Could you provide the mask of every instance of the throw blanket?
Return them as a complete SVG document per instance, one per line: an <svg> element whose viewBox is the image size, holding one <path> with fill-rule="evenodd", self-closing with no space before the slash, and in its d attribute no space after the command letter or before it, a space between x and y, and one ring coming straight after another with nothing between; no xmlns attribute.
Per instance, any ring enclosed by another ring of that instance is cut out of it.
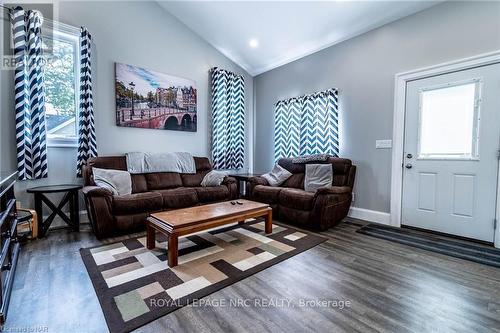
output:
<svg viewBox="0 0 500 333"><path fill-rule="evenodd" d="M307 155L293 158L291 163L297 164L301 164L311 162L322 162L327 161L330 156L331 155L325 154L315 154L311 155Z"/></svg>
<svg viewBox="0 0 500 333"><path fill-rule="evenodd" d="M185 152L163 153L150 153L132 152L126 154L127 170L132 174L160 172L170 172L194 174L196 173L196 169L194 159L190 153Z"/></svg>

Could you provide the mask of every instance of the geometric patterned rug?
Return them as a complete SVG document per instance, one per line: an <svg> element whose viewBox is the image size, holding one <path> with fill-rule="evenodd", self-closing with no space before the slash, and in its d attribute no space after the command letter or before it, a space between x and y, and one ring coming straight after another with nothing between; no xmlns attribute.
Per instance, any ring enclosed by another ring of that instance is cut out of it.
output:
<svg viewBox="0 0 500 333"><path fill-rule="evenodd" d="M273 230L271 234L264 234L264 223L262 219L247 221L244 225L234 225L179 238L179 253L178 266L169 269L167 262L167 245L165 236L157 233L155 250L147 250L145 236L111 244L79 250L90 277L100 303L109 329L112 333L129 332L194 301L313 247L323 242L326 238L273 223Z"/></svg>

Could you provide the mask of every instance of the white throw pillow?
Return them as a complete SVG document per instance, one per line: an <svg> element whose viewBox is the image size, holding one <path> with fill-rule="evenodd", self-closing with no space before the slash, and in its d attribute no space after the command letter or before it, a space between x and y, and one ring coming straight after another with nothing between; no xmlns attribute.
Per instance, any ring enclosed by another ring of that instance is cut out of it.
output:
<svg viewBox="0 0 500 333"><path fill-rule="evenodd" d="M95 184L100 187L105 188L112 192L114 196L115 195L124 195L131 194L132 190L132 185L130 173L126 171L110 169L92 168L93 176Z"/></svg>
<svg viewBox="0 0 500 333"><path fill-rule="evenodd" d="M324 187L331 187L333 180L333 172L331 164L306 164L306 168L304 185L305 191L310 192L314 192L318 189Z"/></svg>
<svg viewBox="0 0 500 333"><path fill-rule="evenodd" d="M278 186L285 182L288 178L290 178L293 174L281 166L277 164L276 164L270 172L262 175L262 177L266 179L268 182L270 186Z"/></svg>
<svg viewBox="0 0 500 333"><path fill-rule="evenodd" d="M201 186L206 187L216 186L220 186L225 177L229 174L225 171L221 171L213 170L211 171L205 175L201 183Z"/></svg>

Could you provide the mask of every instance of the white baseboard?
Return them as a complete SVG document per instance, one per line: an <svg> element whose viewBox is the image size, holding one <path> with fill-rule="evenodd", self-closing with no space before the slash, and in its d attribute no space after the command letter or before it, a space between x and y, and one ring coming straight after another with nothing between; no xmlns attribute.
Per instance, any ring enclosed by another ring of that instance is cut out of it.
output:
<svg viewBox="0 0 500 333"><path fill-rule="evenodd" d="M349 212L348 215L350 217L367 221L377 223L388 225L390 225L390 213L383 212L354 207L351 207Z"/></svg>

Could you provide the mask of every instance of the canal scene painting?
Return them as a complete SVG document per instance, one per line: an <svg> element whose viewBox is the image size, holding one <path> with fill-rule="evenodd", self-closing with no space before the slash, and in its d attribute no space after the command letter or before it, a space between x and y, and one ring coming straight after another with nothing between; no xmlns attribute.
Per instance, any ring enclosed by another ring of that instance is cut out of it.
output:
<svg viewBox="0 0 500 333"><path fill-rule="evenodd" d="M117 126L197 132L197 94L196 83L191 80L157 72L139 67L115 62L116 82L116 122Z"/></svg>

